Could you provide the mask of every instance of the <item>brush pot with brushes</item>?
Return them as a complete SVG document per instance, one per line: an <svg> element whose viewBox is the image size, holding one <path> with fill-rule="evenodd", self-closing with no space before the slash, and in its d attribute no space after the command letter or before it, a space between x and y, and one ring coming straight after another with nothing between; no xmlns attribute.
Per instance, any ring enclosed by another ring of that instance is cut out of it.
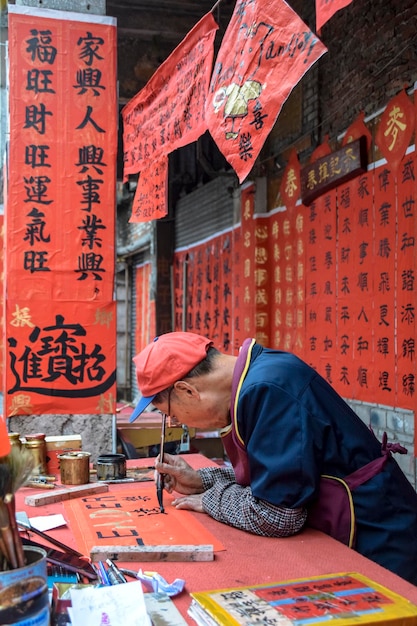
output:
<svg viewBox="0 0 417 626"><path fill-rule="evenodd" d="M39 626L50 626L50 605L47 578L47 555L44 549L24 545L23 549L25 566L0 572L0 625L29 626L35 624Z"/></svg>

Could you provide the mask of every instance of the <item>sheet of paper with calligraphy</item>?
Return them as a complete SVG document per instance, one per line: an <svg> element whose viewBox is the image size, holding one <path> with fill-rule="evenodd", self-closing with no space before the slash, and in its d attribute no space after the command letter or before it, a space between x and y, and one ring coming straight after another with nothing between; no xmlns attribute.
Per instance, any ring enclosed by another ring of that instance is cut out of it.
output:
<svg viewBox="0 0 417 626"><path fill-rule="evenodd" d="M152 266L150 262L147 262L135 267L136 293L136 319L139 322L136 324L135 351L136 355L152 341L156 334L155 329L154 308L152 304L155 300L151 300L150 289L150 281Z"/></svg>
<svg viewBox="0 0 417 626"><path fill-rule="evenodd" d="M197 333L204 334L213 339L215 347L227 353L231 353L233 346L234 305L232 294L233 275L232 270L232 247L233 241L230 230L188 249L188 260L186 264L186 317L187 329Z"/></svg>
<svg viewBox="0 0 417 626"><path fill-rule="evenodd" d="M270 346L270 296L268 288L271 282L271 274L273 266L269 250L269 230L270 220L266 217L258 215L255 220L254 238L255 252L253 260L254 278L253 282L254 286L255 310L255 338L262 346Z"/></svg>
<svg viewBox="0 0 417 626"><path fill-rule="evenodd" d="M149 167L142 169L140 173L132 208L132 214L128 222L143 222L164 217L168 212L168 203L167 205L168 191L167 185L168 177L168 157L161 157Z"/></svg>
<svg viewBox="0 0 417 626"><path fill-rule="evenodd" d="M271 318L271 347L284 350L288 337L285 326L287 318L287 305L285 295L285 286L284 282L285 272L285 264L284 241L283 234L285 231L285 225L288 218L288 211L284 206L270 214L270 234L269 247L273 268L272 279L271 283L272 287Z"/></svg>
<svg viewBox="0 0 417 626"><path fill-rule="evenodd" d="M56 313L48 301L32 303L24 299L13 302L7 301L6 310L8 342L5 347L6 371L6 392L4 396L4 414L8 416L42 413L112 414L115 410L116 396L116 343L115 338L116 302L98 305L94 303L58 303Z"/></svg>
<svg viewBox="0 0 417 626"><path fill-rule="evenodd" d="M253 183L246 183L241 190L241 226L242 236L241 249L242 253L241 262L243 269L243 274L241 282L241 301L242 311L240 319L244 337L253 337L255 334L255 296L253 288L254 268L255 240L255 224L254 219L255 201L255 187Z"/></svg>
<svg viewBox="0 0 417 626"><path fill-rule="evenodd" d="M165 513L161 513L156 494L155 483L141 482L133 485L113 486L111 492L65 501L64 504L67 521L76 539L78 549L84 554L89 554L92 547L113 545L122 546L195 545L213 545L215 552L224 549L220 541L207 530L191 512L177 509L171 505L173 496L164 492Z"/></svg>
<svg viewBox="0 0 417 626"><path fill-rule="evenodd" d="M308 245L308 257L306 263L306 282L307 286L306 305L306 323L308 360L331 385L338 376L332 367L337 354L336 337L337 312L336 307L336 269L337 265L336 252L336 194L334 190L321 195L308 207L306 216L307 228L309 234Z"/></svg>
<svg viewBox="0 0 417 626"><path fill-rule="evenodd" d="M232 286L233 310L234 323L233 328L233 354L238 354L239 349L243 343L247 336L244 329L244 317L243 298L244 296L242 287L243 283L243 275L244 271L241 262L243 258L243 240L242 229L236 226L231 233L232 241L232 259L233 275Z"/></svg>
<svg viewBox="0 0 417 626"><path fill-rule="evenodd" d="M213 43L218 26L212 14L208 13L200 20L154 74L145 86L123 109L124 177L136 173L178 148L197 140L207 130L204 109L212 67L214 52Z"/></svg>
<svg viewBox="0 0 417 626"><path fill-rule="evenodd" d="M309 69L327 50L322 43L284 0L271 0L266 3L259 0L253 0L236 4L234 11L221 44L212 75L206 106L206 118L209 131L220 150L236 172L241 183L250 172L263 145L291 91Z"/></svg>
<svg viewBox="0 0 417 626"><path fill-rule="evenodd" d="M376 396L375 351L373 332L375 321L375 286L374 277L376 267L373 244L374 214L374 184L373 171L360 176L338 189L339 206L338 219L339 246L338 251L338 265L339 269L338 280L339 305L338 314L338 346L337 361L339 365L339 375L334 384L341 395L366 400Z"/></svg>
<svg viewBox="0 0 417 626"><path fill-rule="evenodd" d="M378 397L383 398L385 404L393 406L396 404L396 393L397 377L395 371L396 318L399 312L396 308L396 298L395 271L397 251L397 238L396 231L397 215L394 173L389 165L384 164L374 170L374 241L372 242L372 225L368 226L369 236L362 241L367 243L367 250L363 249L360 279L363 295L367 294L373 283L374 312L366 332L363 317L360 326L362 327L361 340L365 350L369 350L372 345L371 327L374 333L375 368L372 368L372 363L367 352L363 355L368 362L367 377L367 387L378 390ZM368 207L372 203L368 198L364 206ZM372 380L374 372L378 376L377 380ZM375 247L372 255L372 243Z"/></svg>
<svg viewBox="0 0 417 626"><path fill-rule="evenodd" d="M5 230L6 317L4 321L6 353L5 358L7 415L49 413L113 413L115 398L115 308L113 304L114 281L115 181L117 141L116 46L116 26L113 18L13 5L9 7L9 27L10 163Z"/></svg>
<svg viewBox="0 0 417 626"><path fill-rule="evenodd" d="M115 177L117 142L116 45L116 26L113 18L71 13L13 5L9 10L10 100L10 163L6 226L7 275L8 279L7 298L17 301L23 292L28 300L50 300L53 306L56 301L82 301L107 302L112 300L114 285Z"/></svg>
<svg viewBox="0 0 417 626"><path fill-rule="evenodd" d="M397 398L396 404L402 407L415 410L415 383L416 361L415 341L416 335L416 281L415 268L417 267L416 234L416 205L415 201L416 185L416 154L414 152L405 156L402 161L397 175L398 189L398 208L397 219L399 240L395 282L397 286L396 293L397 317L397 345L398 357L396 366ZM393 348L391 344L385 348L393 353ZM417 437L415 443L417 452Z"/></svg>
<svg viewBox="0 0 417 626"><path fill-rule="evenodd" d="M261 585L256 585L190 593L193 599L190 612L198 624L226 626L250 626L255 623L269 624L271 626L306 626L313 623L320 626L334 621L341 626L373 624L389 624L393 626L415 626L417 622L417 606L398 594L360 574L354 573L338 573Z"/></svg>

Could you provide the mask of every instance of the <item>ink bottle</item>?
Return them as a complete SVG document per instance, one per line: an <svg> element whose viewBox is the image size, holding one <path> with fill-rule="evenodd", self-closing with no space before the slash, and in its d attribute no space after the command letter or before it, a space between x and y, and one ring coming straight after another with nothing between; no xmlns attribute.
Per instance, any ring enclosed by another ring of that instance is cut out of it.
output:
<svg viewBox="0 0 417 626"><path fill-rule="evenodd" d="M45 475L47 474L46 443L45 438L45 434L41 433L26 435L24 445L26 449L30 451L33 457L34 461L34 468L32 474L33 476Z"/></svg>

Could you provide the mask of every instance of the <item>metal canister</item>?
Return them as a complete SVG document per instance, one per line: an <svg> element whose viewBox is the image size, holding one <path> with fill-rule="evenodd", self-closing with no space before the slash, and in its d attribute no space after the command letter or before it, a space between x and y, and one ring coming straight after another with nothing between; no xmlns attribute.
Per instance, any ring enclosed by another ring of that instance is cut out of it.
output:
<svg viewBox="0 0 417 626"><path fill-rule="evenodd" d="M79 451L68 451L68 452L58 455L58 457L60 464L60 475L62 484L77 485L89 484L89 466L91 454L89 452Z"/></svg>
<svg viewBox="0 0 417 626"><path fill-rule="evenodd" d="M124 454L103 454L98 457L96 465L97 471L97 479L105 481L108 480L118 480L126 477L126 458Z"/></svg>
<svg viewBox="0 0 417 626"><path fill-rule="evenodd" d="M11 446L16 448L21 449L22 444L21 443L20 437L20 433L14 432L9 432L8 435Z"/></svg>
<svg viewBox="0 0 417 626"><path fill-rule="evenodd" d="M34 459L34 468L31 475L47 475L46 443L45 438L45 434L41 433L36 434L26 435L25 438L24 447L31 452Z"/></svg>

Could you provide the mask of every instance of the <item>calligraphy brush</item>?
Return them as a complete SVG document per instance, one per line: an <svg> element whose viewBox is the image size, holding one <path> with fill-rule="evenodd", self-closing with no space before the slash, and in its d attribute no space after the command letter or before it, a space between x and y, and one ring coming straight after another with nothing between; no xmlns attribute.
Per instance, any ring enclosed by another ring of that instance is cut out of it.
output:
<svg viewBox="0 0 417 626"><path fill-rule="evenodd" d="M160 512L164 513L163 499L164 479L164 475L158 472L157 481L157 495L158 501L160 508ZM162 417L161 433L160 456L160 462L163 463L164 447L165 443L166 421L167 415L163 412Z"/></svg>
<svg viewBox="0 0 417 626"><path fill-rule="evenodd" d="M15 493L29 480L34 468L34 459L32 454L26 449L20 450L13 448L6 458L8 466L10 470L10 487L9 492L5 495L4 500L9 516L9 521L13 536L15 553L17 561L17 567L25 566L24 551L16 520L16 516Z"/></svg>

